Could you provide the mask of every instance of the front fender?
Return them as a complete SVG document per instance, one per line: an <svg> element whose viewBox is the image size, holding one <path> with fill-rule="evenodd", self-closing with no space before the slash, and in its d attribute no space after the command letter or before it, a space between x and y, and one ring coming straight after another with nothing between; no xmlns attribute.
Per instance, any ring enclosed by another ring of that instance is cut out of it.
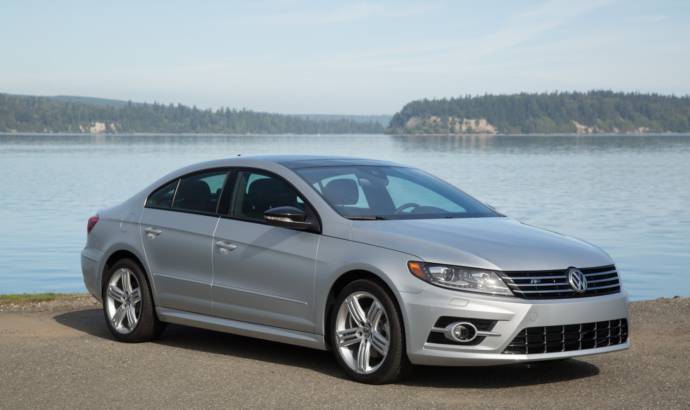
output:
<svg viewBox="0 0 690 410"><path fill-rule="evenodd" d="M420 260L417 256L374 246L337 238L323 237L318 250L316 271L315 302L315 323L317 324L316 333L325 335L326 324L328 319L327 315L329 300L334 284L345 275L354 271L362 271L370 273L384 282L391 291L401 311L403 322L407 327L407 316L403 307L401 293L416 293L421 292L425 283L416 278L407 271L407 262L411 260Z"/></svg>

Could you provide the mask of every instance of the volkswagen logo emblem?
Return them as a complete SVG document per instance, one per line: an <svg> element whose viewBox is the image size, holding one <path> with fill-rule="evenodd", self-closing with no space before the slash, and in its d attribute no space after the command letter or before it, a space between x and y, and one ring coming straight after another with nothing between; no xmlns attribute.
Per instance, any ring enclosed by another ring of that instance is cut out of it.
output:
<svg viewBox="0 0 690 410"><path fill-rule="evenodd" d="M568 281L573 290L577 293L584 293L587 289L588 285L587 280L584 274L578 269L572 267L568 269Z"/></svg>

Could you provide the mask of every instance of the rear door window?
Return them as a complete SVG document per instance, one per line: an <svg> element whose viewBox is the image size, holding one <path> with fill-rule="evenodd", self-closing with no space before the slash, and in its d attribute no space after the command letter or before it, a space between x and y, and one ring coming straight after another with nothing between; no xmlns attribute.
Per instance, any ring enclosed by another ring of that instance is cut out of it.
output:
<svg viewBox="0 0 690 410"><path fill-rule="evenodd" d="M172 206L172 210L188 211L206 213L216 213L217 207L228 173L225 169L221 171L216 171L200 173L184 177L180 181Z"/></svg>
<svg viewBox="0 0 690 410"><path fill-rule="evenodd" d="M167 209L171 208L173 199L177 185L179 180L174 180L153 192L149 197L146 203L146 207L156 208Z"/></svg>

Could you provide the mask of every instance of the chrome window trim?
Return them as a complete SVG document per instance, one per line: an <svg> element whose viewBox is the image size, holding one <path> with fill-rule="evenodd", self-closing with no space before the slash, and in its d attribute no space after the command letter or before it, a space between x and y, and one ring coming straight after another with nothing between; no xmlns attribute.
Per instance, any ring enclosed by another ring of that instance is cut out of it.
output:
<svg viewBox="0 0 690 410"><path fill-rule="evenodd" d="M232 167L215 167L206 169L194 171L171 179L165 182L154 189L147 195L144 204L144 208L154 209L158 210L191 214L206 216L218 217L220 216L219 212L220 200L232 175ZM216 171L226 171L226 179L221 190L216 206L216 210L213 212L207 212L173 208L174 202L182 179L199 174L204 174L213 172ZM172 198L170 207L164 207L152 206L148 204L150 197L158 191L174 181L177 181L174 194Z"/></svg>

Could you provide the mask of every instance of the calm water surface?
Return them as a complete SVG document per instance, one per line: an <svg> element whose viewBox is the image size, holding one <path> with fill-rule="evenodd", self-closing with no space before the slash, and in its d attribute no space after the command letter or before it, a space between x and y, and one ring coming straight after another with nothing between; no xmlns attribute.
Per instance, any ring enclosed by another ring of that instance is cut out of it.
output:
<svg viewBox="0 0 690 410"><path fill-rule="evenodd" d="M599 245L613 256L622 275L625 286L634 299L690 294L690 136L600 136L592 137L552 136L442 137L351 136L45 136L0 135L0 293L51 291L84 291L80 270L80 251L84 243L86 219L99 209L117 204L167 172L194 162L242 154L297 153L352 155L391 160L419 167L446 179L506 214L521 221L584 239Z"/></svg>

